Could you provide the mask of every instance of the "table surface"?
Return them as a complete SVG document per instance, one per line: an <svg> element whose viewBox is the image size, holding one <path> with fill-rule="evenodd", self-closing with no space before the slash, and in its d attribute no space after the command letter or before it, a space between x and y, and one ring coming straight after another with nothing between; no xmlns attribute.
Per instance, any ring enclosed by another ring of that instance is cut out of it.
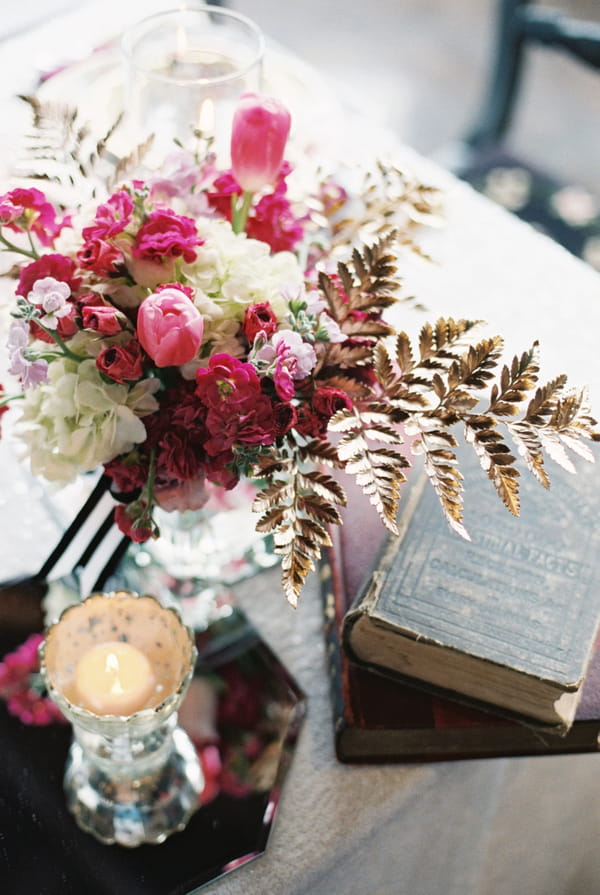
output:
<svg viewBox="0 0 600 895"><path fill-rule="evenodd" d="M238 587L239 601L309 696L309 710L266 855L205 889L227 895L255 893L374 895L516 895L585 895L600 890L600 801L597 794L600 765L598 755L489 760L410 766L349 767L335 762L320 603L315 577L310 578L297 612L288 608L280 590L277 569ZM440 184L446 192L447 226L427 236L426 246L436 260L432 265L406 258L400 265L408 286L431 312L405 311L404 327L411 332L439 314L486 319L489 333L504 333L509 357L540 339L543 377L567 371L574 384L589 383L596 416L600 413L600 357L596 342L600 329L600 277L561 248L384 135L361 123L361 134L376 155L385 150ZM0 44L2 129L6 134L2 161L6 167L20 119L12 94L33 89L38 69L48 69L73 47L82 56L117 29L109 23L123 22L122 6L111 0L101 4L91 3ZM7 443L0 444L1 578L36 566L61 524L40 503L41 490L11 459ZM126 20L135 21L159 4L134 0L127 4ZM358 120L349 115L347 129L338 136L340 154Z"/></svg>

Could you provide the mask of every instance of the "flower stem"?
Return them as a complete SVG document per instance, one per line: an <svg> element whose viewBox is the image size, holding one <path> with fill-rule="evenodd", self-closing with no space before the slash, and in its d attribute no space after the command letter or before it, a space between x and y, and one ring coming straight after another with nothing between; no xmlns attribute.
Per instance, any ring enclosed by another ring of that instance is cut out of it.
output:
<svg viewBox="0 0 600 895"><path fill-rule="evenodd" d="M241 204L239 204L236 194L232 196L232 228L235 234L242 233L245 229L248 216L251 206L254 193L250 191L244 191Z"/></svg>
<svg viewBox="0 0 600 895"><path fill-rule="evenodd" d="M31 250L25 249L16 245L6 238L3 233L0 232L0 242L5 246L7 251L12 251L30 258L34 260L38 260L39 256L35 248L31 238L31 235L28 230L28 236L31 248Z"/></svg>
<svg viewBox="0 0 600 895"><path fill-rule="evenodd" d="M17 400L26 398L24 393L20 393L13 395L6 396L4 395L0 396L0 408L7 406L11 401Z"/></svg>
<svg viewBox="0 0 600 895"><path fill-rule="evenodd" d="M63 355L72 360L80 362L87 358L76 354L69 349L66 344L56 331L44 326L39 320L34 320L37 324L45 333L49 335L62 351Z"/></svg>

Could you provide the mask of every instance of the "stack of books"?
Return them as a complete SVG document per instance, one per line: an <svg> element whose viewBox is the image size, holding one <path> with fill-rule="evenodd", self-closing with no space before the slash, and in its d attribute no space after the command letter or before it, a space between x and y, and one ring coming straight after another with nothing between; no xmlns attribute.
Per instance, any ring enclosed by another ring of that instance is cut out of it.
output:
<svg viewBox="0 0 600 895"><path fill-rule="evenodd" d="M465 497L465 520L472 539L468 543L448 529L433 490L416 469L402 499L399 538L384 535L374 510L359 490L351 493L343 525L332 533L334 543L321 567L327 651L334 716L336 753L341 762L421 761L598 751L600 730L600 527L597 523L600 494L600 469L584 463L575 476L555 468L549 493L527 476L522 477L521 517L515 520L501 505L484 475L467 475L471 487ZM473 462L465 455L462 468Z"/></svg>

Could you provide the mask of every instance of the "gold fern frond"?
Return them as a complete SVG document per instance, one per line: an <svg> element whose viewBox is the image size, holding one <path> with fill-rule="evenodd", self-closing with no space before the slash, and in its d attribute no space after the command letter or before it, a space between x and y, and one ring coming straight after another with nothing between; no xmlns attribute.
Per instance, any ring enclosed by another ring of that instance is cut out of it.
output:
<svg viewBox="0 0 600 895"><path fill-rule="evenodd" d="M330 545L329 526L341 524L341 517L337 506L345 504L346 497L342 487L329 475L316 467L331 458L330 451L339 465L337 454L331 445L314 440L307 445L298 445L291 435L284 442L285 462L264 467L261 473L266 482L255 498L253 509L261 514L256 527L259 532L272 534L275 552L282 555L282 585L289 602L295 607L307 574L314 568L315 559L320 558L322 547Z"/></svg>
<svg viewBox="0 0 600 895"><path fill-rule="evenodd" d="M496 366L502 351L503 341L499 336L481 340L478 344L469 346L468 351L457 360L452 362L448 371L448 388L452 391L460 386L469 389L482 389L494 375L492 371Z"/></svg>
<svg viewBox="0 0 600 895"><path fill-rule="evenodd" d="M403 435L394 426L387 410L380 404L361 410L356 408L340 410L330 419L329 431L343 434L337 446L337 452L346 472L354 477L377 511L384 525L393 533L397 533L396 518L401 484L407 480L404 471L410 464L407 458L397 450L384 447L370 447L369 441L399 446L404 443Z"/></svg>
<svg viewBox="0 0 600 895"><path fill-rule="evenodd" d="M423 432L413 444L412 449L415 454L422 454L424 458L424 469L440 503L443 514L451 529L466 540L471 539L463 523L463 478L460 472L456 455L454 449L457 443L453 435L445 430L432 430L427 433Z"/></svg>
<svg viewBox="0 0 600 895"><path fill-rule="evenodd" d="M519 454L525 462L528 469L544 488L548 488L551 483L544 467L543 449L539 434L535 427L525 421L507 423L507 428L517 448Z"/></svg>
<svg viewBox="0 0 600 895"><path fill-rule="evenodd" d="M510 370L505 364L501 373L500 384L493 386L490 396L490 405L489 410L497 416L512 416L518 413L518 404L522 403L527 393L531 391L537 383L539 370L539 355L538 344L537 340L529 351L523 352L520 358L514 355Z"/></svg>
<svg viewBox="0 0 600 895"><path fill-rule="evenodd" d="M496 421L491 417L483 414L470 416L465 422L465 438L474 448L482 468L487 474L504 504L513 515L518 516L520 508L519 499L519 472L515 466L515 458L510 452L497 429Z"/></svg>

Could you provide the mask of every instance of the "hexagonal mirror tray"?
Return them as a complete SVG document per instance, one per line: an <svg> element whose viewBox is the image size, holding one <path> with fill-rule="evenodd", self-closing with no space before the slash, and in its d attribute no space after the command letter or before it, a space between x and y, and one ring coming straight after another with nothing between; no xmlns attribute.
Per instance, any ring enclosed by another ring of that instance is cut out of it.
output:
<svg viewBox="0 0 600 895"><path fill-rule="evenodd" d="M67 724L54 723L44 727L27 726L7 712L5 703L0 699L0 875L4 890L12 895L69 895L142 892L146 895L186 895L264 853L283 784L305 710L305 696L241 610L231 602L221 602L210 626L197 636L199 658L194 678L180 714L180 721L195 742L206 780L200 806L185 830L170 837L160 846L146 845L133 850L103 845L78 829L66 806L62 791L62 779L71 733ZM24 639L23 623L27 618L33 631L40 620L31 588L16 600L14 591L0 589L0 649L3 655Z"/></svg>

